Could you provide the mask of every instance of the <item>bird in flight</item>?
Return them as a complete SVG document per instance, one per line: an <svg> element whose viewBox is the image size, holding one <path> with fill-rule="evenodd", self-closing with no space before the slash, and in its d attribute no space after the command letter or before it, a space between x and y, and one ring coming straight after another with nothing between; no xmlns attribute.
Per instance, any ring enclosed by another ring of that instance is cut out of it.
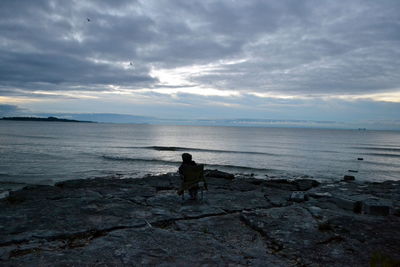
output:
<svg viewBox="0 0 400 267"><path fill-rule="evenodd" d="M91 21L88 17L87 20L89 23Z"/></svg>

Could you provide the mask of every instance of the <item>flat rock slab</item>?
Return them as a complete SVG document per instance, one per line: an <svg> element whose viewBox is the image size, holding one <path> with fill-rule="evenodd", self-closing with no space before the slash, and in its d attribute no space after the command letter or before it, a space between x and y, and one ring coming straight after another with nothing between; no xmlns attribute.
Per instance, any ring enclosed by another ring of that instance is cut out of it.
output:
<svg viewBox="0 0 400 267"><path fill-rule="evenodd" d="M137 265L214 265L294 266L298 265L325 266L366 266L371 260L388 259L395 261L400 260L399 244L400 220L395 211L399 209L400 197L399 182L369 183L361 184L357 182L322 184L310 179L287 180L227 179L218 172L219 177L206 178L210 189L204 193L204 199L199 201L182 200L176 193L180 181L178 176L166 175L147 177L140 179L116 179L102 178L66 181L52 186L30 186L18 191L11 192L8 198L0 200L0 265L13 266L80 266L95 265L114 266ZM339 204L335 199L348 199L363 203L360 213L355 213L354 208ZM301 202L291 201L290 197L296 190L311 197ZM389 207L390 212L386 212L385 207Z"/></svg>
<svg viewBox="0 0 400 267"><path fill-rule="evenodd" d="M205 218L197 220L181 221L167 228L158 228L146 227L134 229L117 230L76 247L59 251L49 251L50 247L35 253L40 253L42 257L38 257L33 253L14 258L7 263L35 266L51 266L55 263L62 265L78 265L91 264L111 266L141 265L162 266L185 266L190 262L191 266L209 265L218 266L229 264L236 265L256 265L261 266L267 262L277 266L287 266L287 261L271 254L266 253L262 237L250 229L242 226L238 216L227 215L219 217ZM226 225L231 226L226 229Z"/></svg>

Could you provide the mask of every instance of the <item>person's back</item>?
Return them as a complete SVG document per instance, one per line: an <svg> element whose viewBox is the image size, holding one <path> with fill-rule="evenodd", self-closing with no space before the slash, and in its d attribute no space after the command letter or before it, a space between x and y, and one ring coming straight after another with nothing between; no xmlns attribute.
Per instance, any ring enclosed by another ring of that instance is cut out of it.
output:
<svg viewBox="0 0 400 267"><path fill-rule="evenodd" d="M179 168L179 172L183 181L189 177L185 177L187 170L191 169L191 167L199 166L192 160L192 156L188 153L183 153L182 156L182 163ZM188 189L191 199L197 199L198 188L199 188L197 183L195 183L188 188ZM183 190L179 192L179 194L183 194Z"/></svg>
<svg viewBox="0 0 400 267"><path fill-rule="evenodd" d="M182 156L182 162L179 168L179 172L182 176L183 174L183 168L186 166L197 166L196 162L192 160L192 158L191 154L187 153L183 153Z"/></svg>

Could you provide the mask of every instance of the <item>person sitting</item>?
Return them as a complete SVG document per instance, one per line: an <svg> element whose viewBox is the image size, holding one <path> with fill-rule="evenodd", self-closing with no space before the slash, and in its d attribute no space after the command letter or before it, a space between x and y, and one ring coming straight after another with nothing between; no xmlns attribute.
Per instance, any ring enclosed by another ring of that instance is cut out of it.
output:
<svg viewBox="0 0 400 267"><path fill-rule="evenodd" d="M186 188L189 192L190 198L192 200L196 200L199 188L199 182L203 182L205 187L206 186L203 174L204 165L200 165L196 164L196 162L192 160L192 155L188 153L182 153L182 163L180 166L178 171L182 180L181 188L178 191L178 195L183 195Z"/></svg>

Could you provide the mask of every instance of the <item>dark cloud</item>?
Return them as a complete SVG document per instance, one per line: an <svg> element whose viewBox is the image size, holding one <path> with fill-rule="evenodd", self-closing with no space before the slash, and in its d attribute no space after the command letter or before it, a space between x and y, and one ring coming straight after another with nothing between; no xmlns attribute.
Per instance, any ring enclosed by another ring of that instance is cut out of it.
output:
<svg viewBox="0 0 400 267"><path fill-rule="evenodd" d="M4 84L17 86L19 83L25 88L24 84L39 83L47 83L56 85L65 84L81 84L89 86L96 84L117 84L137 83L154 80L145 72L140 72L130 69L126 70L102 63L95 63L89 60L68 54L44 53L9 52L0 54L0 60L4 63L0 67L0 79Z"/></svg>
<svg viewBox="0 0 400 267"><path fill-rule="evenodd" d="M350 94L374 93L398 90L400 61L400 2L387 0L377 1L360 1L356 0L343 2L308 0L310 1L186 1L182 0L170 1L52 1L48 0L22 1L1 0L0 8L0 95L27 94L31 91L42 90L104 90L109 85L120 85L130 88L153 88L159 85L157 78L150 75L152 68L173 68L222 62L231 60L246 59L233 64L221 64L212 72L198 73L189 79L195 85L234 90L295 95ZM133 62L135 67L129 67L127 62ZM169 85L178 88L181 84Z"/></svg>
<svg viewBox="0 0 400 267"><path fill-rule="evenodd" d="M0 117L13 116L15 116L20 115L24 113L24 109L22 109L15 105L0 104Z"/></svg>

